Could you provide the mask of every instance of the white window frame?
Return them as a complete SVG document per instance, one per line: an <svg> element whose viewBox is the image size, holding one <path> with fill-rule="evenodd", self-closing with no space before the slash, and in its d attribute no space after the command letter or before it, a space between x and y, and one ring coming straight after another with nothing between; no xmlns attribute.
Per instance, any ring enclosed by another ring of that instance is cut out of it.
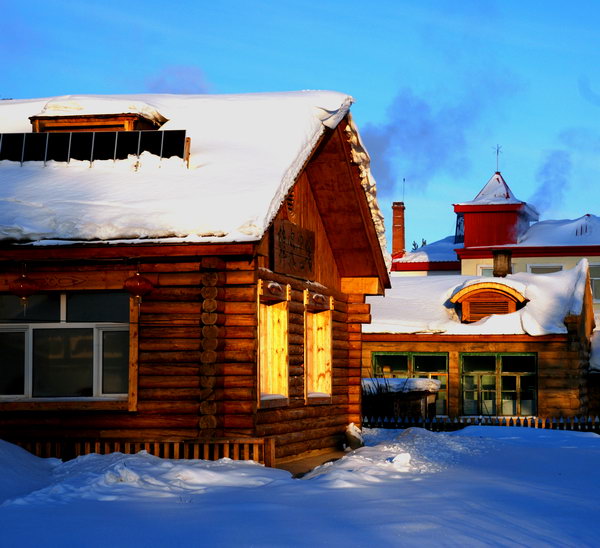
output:
<svg viewBox="0 0 600 548"><path fill-rule="evenodd" d="M564 264L556 263L543 263L539 264L527 264L527 272L529 273L533 273L531 268L536 268L541 267L545 268L548 267L559 268L559 271L563 271L565 267Z"/></svg>
<svg viewBox="0 0 600 548"><path fill-rule="evenodd" d="M477 272L479 277L487 277L483 274L483 270L486 269L486 270L489 269L493 271L493 265L477 265ZM494 275L492 274L490 277L491 277Z"/></svg>
<svg viewBox="0 0 600 548"><path fill-rule="evenodd" d="M55 322L9 323L0 325L0 333L13 332L24 333L25 338L24 345L24 394L0 395L0 401L87 401L100 400L104 401L127 400L129 392L104 394L102 390L103 382L103 365L102 361L103 349L103 333L108 331L129 332L129 323L111 322L66 322L66 294L61 294L60 303L60 321ZM87 329L93 332L93 373L92 396L73 396L33 397L33 331L45 329Z"/></svg>

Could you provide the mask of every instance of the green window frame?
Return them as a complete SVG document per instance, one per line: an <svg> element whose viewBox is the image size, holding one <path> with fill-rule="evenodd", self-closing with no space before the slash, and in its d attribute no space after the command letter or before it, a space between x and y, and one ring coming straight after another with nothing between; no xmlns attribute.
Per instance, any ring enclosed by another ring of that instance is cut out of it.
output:
<svg viewBox="0 0 600 548"><path fill-rule="evenodd" d="M448 411L447 397L448 389L448 353L438 352L433 353L421 352L372 352L372 370L375 377L384 378L426 378L439 380L441 384L436 400L436 415L447 415ZM443 367L438 366L440 362L439 358L443 358Z"/></svg>
<svg viewBox="0 0 600 548"><path fill-rule="evenodd" d="M463 415L471 416L475 415L498 416L535 416L537 412L537 353L461 353L460 357L461 379L461 410Z"/></svg>

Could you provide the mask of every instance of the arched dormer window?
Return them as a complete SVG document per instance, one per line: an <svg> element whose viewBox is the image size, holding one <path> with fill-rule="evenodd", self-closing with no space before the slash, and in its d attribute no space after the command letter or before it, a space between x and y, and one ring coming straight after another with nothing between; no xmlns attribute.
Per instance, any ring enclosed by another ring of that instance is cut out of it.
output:
<svg viewBox="0 0 600 548"><path fill-rule="evenodd" d="M503 284L495 282L481 282L465 287L459 291L450 298L450 302L456 305L460 305L462 310L461 319L462 323L471 323L493 314L507 314L515 311L525 305L527 300L523 295L513 288Z"/></svg>

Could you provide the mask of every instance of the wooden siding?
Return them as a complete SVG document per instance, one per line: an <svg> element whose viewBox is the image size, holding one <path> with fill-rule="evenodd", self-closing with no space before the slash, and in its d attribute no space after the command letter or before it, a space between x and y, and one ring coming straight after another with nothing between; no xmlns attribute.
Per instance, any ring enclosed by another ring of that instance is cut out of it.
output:
<svg viewBox="0 0 600 548"><path fill-rule="evenodd" d="M583 358L580 342L570 336L566 335L537 341L531 336L527 341L520 335L513 341L510 336L498 337L488 340L483 336L476 338L467 337L461 341L461 336L455 336L455 343L448 337L436 343L431 335L422 341L416 335L412 340L396 341L363 341L362 361L363 367L362 373L364 377L372 377L372 352L441 352L448 353L448 393L449 415L453 417L460 415L461 394L460 389L460 353L537 353L538 374L538 416L564 416L571 417L587 412L587 392L584 379L587 364ZM369 334L369 338L374 338L377 334Z"/></svg>
<svg viewBox="0 0 600 548"><path fill-rule="evenodd" d="M360 376L353 380L354 388L350 386L348 314L348 297L334 289L319 287L320 294L333 297L332 328L332 390L331 399L312 401L306 398L305 385L304 352L304 291L314 285L301 280L274 273L266 269L260 269L258 274L261 279L291 285L291 298L288 303L289 317L288 353L289 359L288 399L285 406L273 408L259 408L256 417L256 436L273 436L275 439L277 459L305 452L339 445L343 438L351 406L355 417L359 418L360 393L357 389L360 385ZM249 423L253 417L248 417Z"/></svg>
<svg viewBox="0 0 600 548"><path fill-rule="evenodd" d="M312 279L328 287L339 288L341 280L328 237L320 215L306 174L303 172L296 183L283 206L276 216L276 220L288 219L303 228L313 231L315 235L314 264L314 275ZM272 264L263 261L262 266L272 268ZM267 238L271 237L270 233Z"/></svg>

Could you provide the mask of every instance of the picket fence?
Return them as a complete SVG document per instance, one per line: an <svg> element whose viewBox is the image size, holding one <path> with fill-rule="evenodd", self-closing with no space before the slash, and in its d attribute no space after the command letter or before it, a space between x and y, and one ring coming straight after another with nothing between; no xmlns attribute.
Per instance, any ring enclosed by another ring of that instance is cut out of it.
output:
<svg viewBox="0 0 600 548"><path fill-rule="evenodd" d="M223 458L229 458L233 460L253 460L269 467L275 467L275 438L228 438L220 439L177 441L136 441L101 439L92 439L84 440L74 439L52 440L9 440L37 456L45 458L53 457L68 460L91 453L104 454L119 452L126 454L135 454L141 451L146 451L155 456L172 459L193 459L216 460Z"/></svg>
<svg viewBox="0 0 600 548"><path fill-rule="evenodd" d="M518 427L590 432L600 434L600 417L583 416L570 418L558 417L522 417L476 416L478 417L437 417L424 419L420 417L363 417L362 426L369 428L403 429L413 427L418 427L433 431L454 431L473 425Z"/></svg>

